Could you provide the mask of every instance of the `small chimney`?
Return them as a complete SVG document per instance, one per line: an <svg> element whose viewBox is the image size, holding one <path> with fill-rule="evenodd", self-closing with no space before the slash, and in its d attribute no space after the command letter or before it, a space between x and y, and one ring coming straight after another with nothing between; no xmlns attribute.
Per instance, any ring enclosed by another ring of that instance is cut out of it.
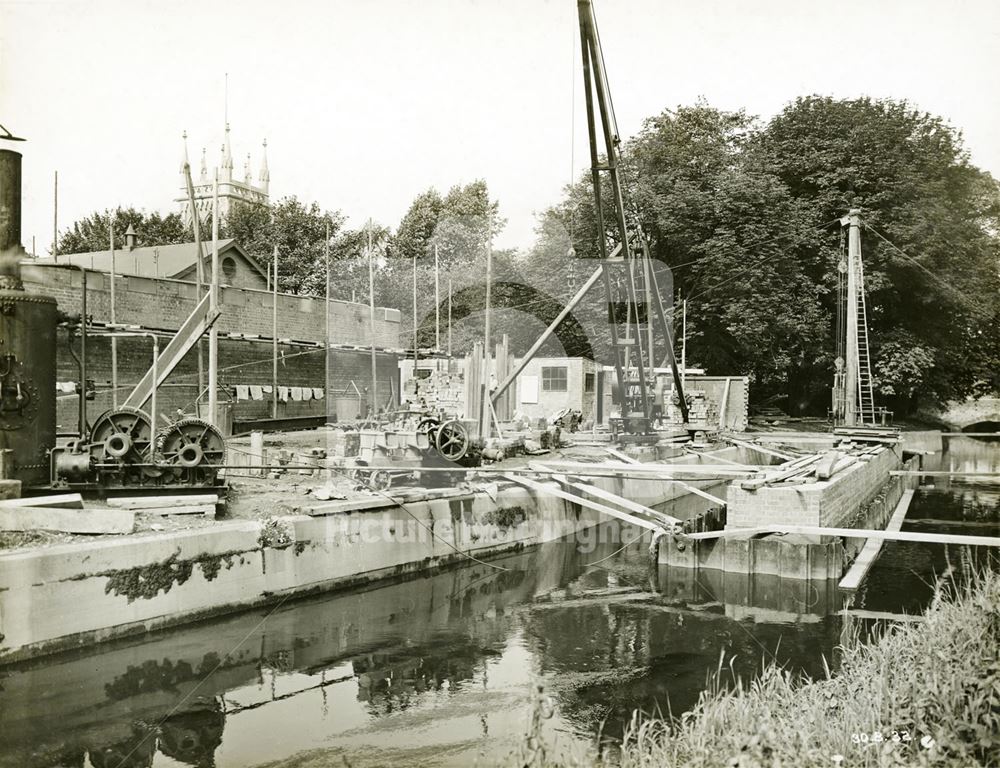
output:
<svg viewBox="0 0 1000 768"><path fill-rule="evenodd" d="M126 251L132 251L136 246L136 234L131 223L130 223L125 234L126 244Z"/></svg>

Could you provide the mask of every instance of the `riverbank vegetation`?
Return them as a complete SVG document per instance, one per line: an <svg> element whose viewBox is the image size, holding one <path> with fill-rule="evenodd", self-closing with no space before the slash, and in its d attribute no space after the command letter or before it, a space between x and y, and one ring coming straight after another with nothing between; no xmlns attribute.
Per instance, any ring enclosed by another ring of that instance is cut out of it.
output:
<svg viewBox="0 0 1000 768"><path fill-rule="evenodd" d="M825 680L807 681L773 665L754 681L734 681L723 664L696 707L674 720L634 716L621 745L590 755L558 755L539 730L545 711L533 720L534 734L527 738L517 760L521 766L589 765L640 768L676 766L732 766L742 768L762 766L1000 766L1000 574L987 571L967 587L939 590L923 621L890 626L878 640L846 649L839 670Z"/></svg>

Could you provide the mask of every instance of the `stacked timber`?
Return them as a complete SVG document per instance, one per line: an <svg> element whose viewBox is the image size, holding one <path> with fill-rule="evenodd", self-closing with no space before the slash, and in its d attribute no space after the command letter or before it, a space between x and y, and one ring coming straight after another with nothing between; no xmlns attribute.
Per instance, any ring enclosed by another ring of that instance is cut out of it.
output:
<svg viewBox="0 0 1000 768"><path fill-rule="evenodd" d="M108 506L116 510L126 510L134 514L139 512L151 515L163 516L172 515L201 515L211 519L215 518L217 505L219 501L217 494L202 494L200 495L151 495L147 496L110 498L107 502Z"/></svg>

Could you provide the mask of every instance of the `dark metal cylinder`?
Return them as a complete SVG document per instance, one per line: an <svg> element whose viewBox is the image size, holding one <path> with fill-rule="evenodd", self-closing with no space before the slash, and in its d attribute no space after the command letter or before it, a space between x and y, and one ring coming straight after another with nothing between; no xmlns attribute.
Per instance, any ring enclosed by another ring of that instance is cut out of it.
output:
<svg viewBox="0 0 1000 768"><path fill-rule="evenodd" d="M12 476L28 486L45 484L49 476L49 452L56 443L56 341L57 307L55 299L20 291L0 290L0 450L11 449L14 468Z"/></svg>
<svg viewBox="0 0 1000 768"><path fill-rule="evenodd" d="M21 154L3 148L0 152L0 254L12 249L21 250Z"/></svg>

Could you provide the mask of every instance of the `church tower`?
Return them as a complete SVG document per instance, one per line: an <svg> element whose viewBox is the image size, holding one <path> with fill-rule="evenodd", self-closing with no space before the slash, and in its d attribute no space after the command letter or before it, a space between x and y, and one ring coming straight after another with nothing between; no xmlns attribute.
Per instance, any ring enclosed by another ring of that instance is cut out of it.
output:
<svg viewBox="0 0 1000 768"><path fill-rule="evenodd" d="M219 205L220 217L225 218L236 204L240 203L268 205L269 201L269 183L270 179L266 153L267 143L264 139L259 183L255 185L250 171L251 158L248 152L243 179L235 179L233 172L234 167L230 135L230 124L226 122L218 170L219 188ZM195 206L202 221L211 216L212 207L214 174L207 167L206 150L203 146L199 175L192 178ZM183 223L189 227L192 220L192 210L183 173L184 165L188 163L187 136L186 130L183 134L184 143L181 170L181 194L175 200L178 204Z"/></svg>

